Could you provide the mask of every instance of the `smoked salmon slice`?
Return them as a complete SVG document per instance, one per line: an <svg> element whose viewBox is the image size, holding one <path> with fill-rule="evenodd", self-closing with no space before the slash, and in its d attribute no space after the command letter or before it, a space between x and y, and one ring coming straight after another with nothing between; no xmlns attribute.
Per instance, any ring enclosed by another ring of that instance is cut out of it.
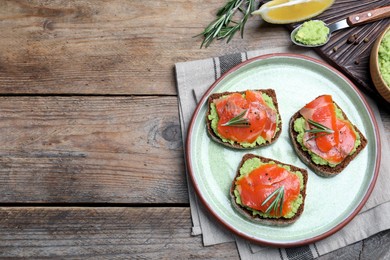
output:
<svg viewBox="0 0 390 260"><path fill-rule="evenodd" d="M236 189L239 191L242 204L248 207L268 214L272 216L284 216L292 210L292 202L296 200L300 193L300 182L298 176L290 172L286 169L276 164L264 164L251 172L247 175L241 178L236 181ZM284 189L282 198L277 206L268 213L267 210L275 199L276 193L274 197L273 193L280 188ZM272 199L267 200L268 196ZM277 209L282 209L281 212Z"/></svg>
<svg viewBox="0 0 390 260"><path fill-rule="evenodd" d="M306 132L303 139L304 145L305 147L325 160L332 164L339 164L351 153L355 146L356 134L352 125L349 121L337 117L334 103L331 95L323 95L318 97L309 103L299 111L306 121ZM318 130L319 131L309 131L317 128L316 126L309 122L314 122L332 131L330 132Z"/></svg>
<svg viewBox="0 0 390 260"><path fill-rule="evenodd" d="M217 129L219 135L225 139L232 140L239 143L254 143L259 136L263 137L266 141L270 142L275 135L277 128L277 112L266 104L262 96L262 92L258 91L247 90L244 95L237 93L230 94L226 97L222 97L214 100L219 119ZM230 121L240 115L242 116L241 124L229 124Z"/></svg>

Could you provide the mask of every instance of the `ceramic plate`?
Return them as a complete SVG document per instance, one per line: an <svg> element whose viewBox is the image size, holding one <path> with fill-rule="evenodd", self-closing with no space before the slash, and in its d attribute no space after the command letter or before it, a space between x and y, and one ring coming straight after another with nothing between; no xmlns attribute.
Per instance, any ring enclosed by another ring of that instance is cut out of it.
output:
<svg viewBox="0 0 390 260"><path fill-rule="evenodd" d="M186 146L187 165L195 189L199 197L211 214L226 227L236 234L257 243L274 246L296 246L311 243L334 233L348 223L364 205L374 186L378 173L380 153L380 145L376 122L372 112L355 86L338 71L322 62L305 56L284 54L273 54L254 58L238 65L225 74L209 88L197 106L189 127ZM307 103L322 94L331 94L334 100L344 111L352 122L358 127L368 140L368 145L348 166L342 173L332 178L321 178L308 169L309 177L304 211L298 221L288 227L275 227L252 223L234 210L230 202L229 191L239 163L244 154L249 152L307 169L296 155L290 142L288 132L288 123L291 116ZM211 140L206 131L205 120L207 97L212 93L228 91L242 91L248 89L266 89L271 88L276 91L282 122L282 132L278 140L270 146L245 151L229 149Z"/></svg>

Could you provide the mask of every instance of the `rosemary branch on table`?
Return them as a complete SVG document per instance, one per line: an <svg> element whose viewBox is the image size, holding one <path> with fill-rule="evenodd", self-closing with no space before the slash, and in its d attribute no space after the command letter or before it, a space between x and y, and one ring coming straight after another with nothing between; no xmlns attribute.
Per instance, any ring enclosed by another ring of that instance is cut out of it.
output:
<svg viewBox="0 0 390 260"><path fill-rule="evenodd" d="M204 45L207 48L211 43L215 39L221 39L227 37L227 43L231 40L237 31L241 31L241 36L243 39L244 27L248 19L251 14L255 9L255 0L228 0L226 4L217 12L216 19L207 26L202 33L196 36L203 35L204 37L200 47L201 49ZM238 10L244 15L241 19L237 21L233 20L233 16L235 15Z"/></svg>

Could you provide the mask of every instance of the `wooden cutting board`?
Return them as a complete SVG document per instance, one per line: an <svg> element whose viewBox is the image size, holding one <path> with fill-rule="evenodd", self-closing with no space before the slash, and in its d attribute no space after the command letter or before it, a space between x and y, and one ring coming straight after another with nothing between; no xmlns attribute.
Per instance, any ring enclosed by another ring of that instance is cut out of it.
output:
<svg viewBox="0 0 390 260"><path fill-rule="evenodd" d="M386 102L379 94L375 88L372 82L369 69L369 62L371 49L376 39L379 35L390 23L390 17L382 20L367 24L355 27L342 29L333 33L329 43L321 47L315 48L315 51L333 66L342 72L354 82L360 90L372 97L380 106L385 108L390 113L390 103ZM390 4L390 0L336 0L334 4L322 14L312 19L319 19L328 24L344 19L352 14L361 12L385 6ZM355 43L348 43L348 37L356 34L357 38ZM297 26L297 24L287 26L291 30Z"/></svg>

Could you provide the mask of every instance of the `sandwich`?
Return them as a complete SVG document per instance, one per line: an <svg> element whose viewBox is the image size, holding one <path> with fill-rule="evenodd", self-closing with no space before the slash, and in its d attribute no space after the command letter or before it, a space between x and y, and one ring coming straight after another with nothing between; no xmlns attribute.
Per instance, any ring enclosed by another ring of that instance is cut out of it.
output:
<svg viewBox="0 0 390 260"><path fill-rule="evenodd" d="M256 223L275 226L285 226L296 222L303 212L304 208L306 193L306 189L308 178L307 170L272 159L252 154L245 154L240 163L234 180L233 181L230 191L231 202L234 208L246 218Z"/></svg>
<svg viewBox="0 0 390 260"><path fill-rule="evenodd" d="M342 172L353 159L364 149L367 144L367 140L360 130L353 124L350 121L344 112L333 100L331 95L321 95L316 98L294 114L291 118L289 124L289 134L294 148L299 158L318 175L325 177L332 177Z"/></svg>
<svg viewBox="0 0 390 260"><path fill-rule="evenodd" d="M281 132L282 123L278 108L278 104L275 91L271 89L265 89L261 90L248 90L240 92L232 92L216 93L209 96L207 104L208 106L206 118L206 124L208 133L212 140L231 148L242 149L250 149L265 146L271 144L277 140Z"/></svg>

